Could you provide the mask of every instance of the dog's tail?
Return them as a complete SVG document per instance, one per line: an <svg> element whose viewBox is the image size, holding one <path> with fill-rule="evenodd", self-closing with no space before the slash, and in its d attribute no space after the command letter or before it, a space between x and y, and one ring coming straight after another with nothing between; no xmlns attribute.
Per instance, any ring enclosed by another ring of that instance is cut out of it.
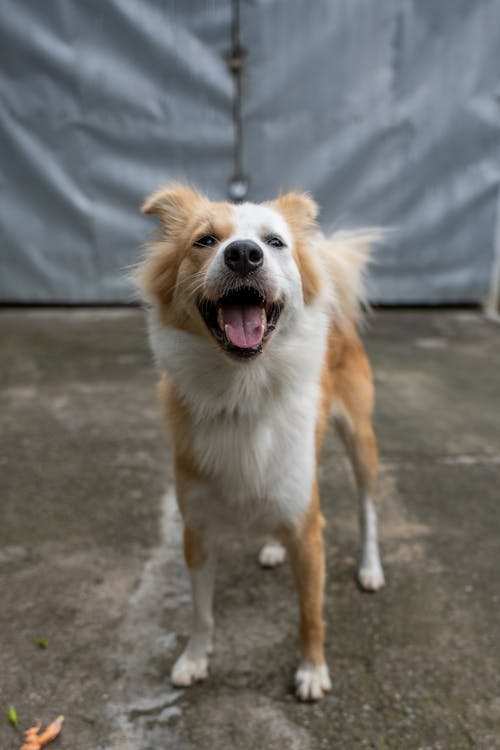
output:
<svg viewBox="0 0 500 750"><path fill-rule="evenodd" d="M370 260L370 249L385 234L385 230L378 228L368 228L354 231L338 231L329 237L325 237L321 244L321 251L330 283L330 292L333 315L340 324L350 322L359 323L363 313L368 307L365 280L367 266Z"/></svg>

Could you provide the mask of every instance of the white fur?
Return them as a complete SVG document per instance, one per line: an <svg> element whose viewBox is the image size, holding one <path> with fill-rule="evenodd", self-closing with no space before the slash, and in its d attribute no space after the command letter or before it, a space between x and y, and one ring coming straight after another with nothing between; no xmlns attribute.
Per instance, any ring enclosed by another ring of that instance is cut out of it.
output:
<svg viewBox="0 0 500 750"><path fill-rule="evenodd" d="M204 679L208 676L208 657L212 650L213 624L213 595L215 575L215 554L211 550L208 558L200 568L195 568L190 572L193 606L193 623L189 641L184 651L176 662L172 670L171 677L172 683L177 686L187 686Z"/></svg>
<svg viewBox="0 0 500 750"><path fill-rule="evenodd" d="M375 507L369 496L363 496L361 500L361 527L362 543L361 560L358 571L358 580L363 589L370 591L376 591L384 585L385 580L380 558L378 539L377 516Z"/></svg>
<svg viewBox="0 0 500 750"><path fill-rule="evenodd" d="M299 699L305 701L312 701L321 699L326 691L331 690L331 683L328 668L326 665L315 666L304 661L299 667L295 675L296 694Z"/></svg>
<svg viewBox="0 0 500 750"><path fill-rule="evenodd" d="M339 403L333 406L332 413L338 430L343 440L354 470L358 493L360 535L361 533L361 555L357 574L360 586L367 591L376 591L385 585L385 579L380 557L378 538L377 512L374 504L365 488L360 471L355 469L356 461L355 451L353 445L353 424Z"/></svg>
<svg viewBox="0 0 500 750"><path fill-rule="evenodd" d="M308 506L315 467L314 441L318 394L318 378L324 353L326 318L320 310L304 311L294 334L281 341L277 335L266 353L254 362L232 364L210 342L190 334L166 329L157 322L153 311L150 329L153 348L160 365L171 377L193 416L191 440L193 453L200 466L209 471L213 479L210 486L193 485L185 500L185 512L193 521L209 519L213 525L253 528L260 532L272 531L280 524L298 522ZM204 519L194 518L199 511Z"/></svg>
<svg viewBox="0 0 500 750"><path fill-rule="evenodd" d="M261 548L258 559L261 566L265 568L272 568L276 567L284 562L286 557L286 551L282 544L276 541L270 541Z"/></svg>
<svg viewBox="0 0 500 750"><path fill-rule="evenodd" d="M207 652L203 654L193 655L187 649L181 655L172 668L171 677L172 684L177 687L187 687L205 679L208 677L208 657Z"/></svg>
<svg viewBox="0 0 500 750"><path fill-rule="evenodd" d="M224 251L231 242L242 238L255 242L262 250L264 257L263 266L259 272L260 283L266 288L269 298L276 299L282 296L289 298L296 293L300 294L300 275L292 255L292 239L289 228L281 215L270 207L247 203L231 207L234 231L225 241L220 244L208 270L205 286L205 292L208 297L219 297L221 288L231 284L230 280L232 276L224 262ZM286 245L281 248L275 248L266 243L266 238L270 235L278 235Z"/></svg>

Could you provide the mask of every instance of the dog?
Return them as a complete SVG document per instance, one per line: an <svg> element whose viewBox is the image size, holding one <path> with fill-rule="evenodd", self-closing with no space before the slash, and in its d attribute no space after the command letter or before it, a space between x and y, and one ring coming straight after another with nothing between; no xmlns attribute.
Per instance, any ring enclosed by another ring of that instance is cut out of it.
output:
<svg viewBox="0 0 500 750"><path fill-rule="evenodd" d="M322 615L324 581L323 521L318 492L317 460L331 414L352 462L359 497L361 544L358 578L361 588L374 592L385 584L379 552L374 492L377 472L377 446L371 422L374 394L370 366L356 330L363 304L363 275L368 249L376 238L376 231L341 232L325 238L316 222L318 206L308 194L288 191L272 202L232 204L212 201L190 186L170 185L146 198L141 210L159 219L159 234L137 271L137 282L148 305L148 327L151 346L161 373L159 391L173 447L176 495L184 526L184 556L190 574L194 613L192 630L187 646L172 668L171 679L175 686L188 686L207 677L213 630L212 605L217 544L223 535L235 531L269 538L259 555L262 565L275 566L288 554L299 597L301 659L295 676L296 694L303 701L318 700L332 687L324 655L324 626Z"/></svg>

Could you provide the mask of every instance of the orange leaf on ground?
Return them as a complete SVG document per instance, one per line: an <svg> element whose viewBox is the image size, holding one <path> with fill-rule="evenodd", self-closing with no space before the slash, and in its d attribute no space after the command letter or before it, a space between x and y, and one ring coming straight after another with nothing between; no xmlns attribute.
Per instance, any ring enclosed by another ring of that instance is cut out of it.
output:
<svg viewBox="0 0 500 750"><path fill-rule="evenodd" d="M22 750L39 750L58 736L61 730L64 719L64 716L60 716L54 721L40 734L39 733L41 726L40 722L35 726L25 731L25 741L21 749Z"/></svg>

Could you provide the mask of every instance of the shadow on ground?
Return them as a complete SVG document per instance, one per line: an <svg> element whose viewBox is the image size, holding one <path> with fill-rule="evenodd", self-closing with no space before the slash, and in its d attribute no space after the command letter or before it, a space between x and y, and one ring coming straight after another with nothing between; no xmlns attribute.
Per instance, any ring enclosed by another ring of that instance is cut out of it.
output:
<svg viewBox="0 0 500 750"><path fill-rule="evenodd" d="M380 496L382 545L388 586L377 596L362 594L353 583L357 551L356 512L347 464L331 432L321 467L321 489L327 524L328 577L326 594L327 654L333 675L334 689L320 705L298 705L292 696L291 683L297 655L295 599L287 567L264 573L256 564L257 545L232 542L222 553L216 596L216 648L209 681L186 692L170 688L168 669L184 643L190 612L187 580L180 557L180 523L168 490L171 479L170 456L156 410L153 373L141 314L138 310L3 311L0 315L0 410L1 418L0 633L0 747L10 750L20 747L20 733L7 724L6 709L15 704L22 729L38 718L48 721L65 713L64 733L54 745L79 750L291 749L490 750L500 747L499 619L500 519L500 329L471 313L378 312L365 333L378 387L376 423L381 455ZM35 644L43 637L49 642L45 650Z"/></svg>

